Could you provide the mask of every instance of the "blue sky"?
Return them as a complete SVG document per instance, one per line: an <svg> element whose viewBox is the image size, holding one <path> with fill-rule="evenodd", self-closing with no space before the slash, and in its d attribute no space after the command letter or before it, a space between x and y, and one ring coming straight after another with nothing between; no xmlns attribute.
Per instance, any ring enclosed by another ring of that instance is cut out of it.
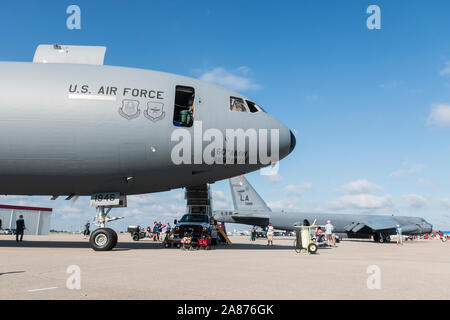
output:
<svg viewBox="0 0 450 320"><path fill-rule="evenodd" d="M279 174L268 178L255 172L247 177L273 209L354 213L375 213L422 216L441 229L450 229L450 42L446 40L450 34L450 3L446 1L243 1L17 1L3 0L0 6L0 61L31 61L37 44L103 45L108 47L105 64L127 66L164 71L208 80L244 93L294 130L297 137L297 149L281 162ZM130 207L113 213L128 219L114 223L116 228L123 229L129 224L150 224L154 219L171 221L182 214L184 207L181 190L130 198ZM86 197L73 204L63 200L52 201L39 197L1 197L0 202L54 207L53 227L59 229L76 229L95 214ZM231 204L227 180L213 184L216 208L230 208ZM76 3L81 9L81 30L67 30L66 25L66 7ZM366 26L366 8L373 3L381 8L381 30L369 30Z"/></svg>

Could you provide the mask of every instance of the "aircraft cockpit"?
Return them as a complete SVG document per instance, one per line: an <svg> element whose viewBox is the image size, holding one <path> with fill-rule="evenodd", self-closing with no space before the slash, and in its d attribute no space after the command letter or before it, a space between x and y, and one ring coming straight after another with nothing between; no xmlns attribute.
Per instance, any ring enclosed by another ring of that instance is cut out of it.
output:
<svg viewBox="0 0 450 320"><path fill-rule="evenodd" d="M230 109L231 111L244 112L256 113L257 112L266 112L262 108L255 103L251 101L236 97L230 97Z"/></svg>

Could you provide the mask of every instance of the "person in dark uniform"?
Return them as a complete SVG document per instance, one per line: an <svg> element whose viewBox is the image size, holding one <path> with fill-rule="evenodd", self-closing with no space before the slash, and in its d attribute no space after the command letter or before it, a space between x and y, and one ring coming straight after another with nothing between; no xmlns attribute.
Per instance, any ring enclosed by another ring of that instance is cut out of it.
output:
<svg viewBox="0 0 450 320"><path fill-rule="evenodd" d="M25 229L25 221L24 223L23 215L21 215L20 214L19 219L16 220L16 242L22 242L23 238L24 231ZM20 236L20 241L19 238L19 234Z"/></svg>

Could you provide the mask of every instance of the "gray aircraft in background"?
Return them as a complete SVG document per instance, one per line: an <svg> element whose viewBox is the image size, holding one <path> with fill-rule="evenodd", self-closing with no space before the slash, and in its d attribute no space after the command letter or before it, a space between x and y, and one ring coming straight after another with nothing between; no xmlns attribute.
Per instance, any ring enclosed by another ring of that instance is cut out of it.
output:
<svg viewBox="0 0 450 320"><path fill-rule="evenodd" d="M273 212L266 204L260 196L248 182L244 176L240 176L229 179L232 197L234 205L234 210L222 210L214 211L214 218L220 222L244 224L254 226L265 227L270 223L277 229L291 231L295 230L294 226L302 226L306 219L311 225L315 219L317 225L324 226L329 219L335 228L334 232L342 238L372 238L377 242L386 242L390 241L390 235L396 234L396 229L397 225L401 226L403 235L419 235L432 232L432 225L423 219L418 217L377 215L355 214L317 213L285 212Z"/></svg>
<svg viewBox="0 0 450 320"><path fill-rule="evenodd" d="M55 199L61 195L71 199L80 196L91 196L91 204L98 209L97 218L101 227L91 235L90 245L96 250L111 250L117 242L117 234L103 224L118 218L107 217L111 208L126 206L126 195L151 193L192 186L199 186L257 170L268 165L260 161L240 163L236 160L232 164L206 163L201 156L214 138L205 135L208 129L223 136L222 141L214 141L215 149L208 149L216 157L248 157L249 151L272 150L272 140L268 138L255 145L246 142L247 129L262 132L278 131L278 159L286 157L295 148L295 137L285 125L270 115L250 99L236 92L199 80L167 73L132 68L103 65L106 47L47 45L40 45L35 53L33 62L0 62L0 195L48 195ZM226 134L228 129L241 130L231 148L229 142L234 139ZM189 147L181 152L176 147L184 139L189 140ZM242 155L236 154L240 137L244 140ZM183 156L186 161L181 163L173 162L174 156ZM184 129L184 135L174 134L177 129Z"/></svg>

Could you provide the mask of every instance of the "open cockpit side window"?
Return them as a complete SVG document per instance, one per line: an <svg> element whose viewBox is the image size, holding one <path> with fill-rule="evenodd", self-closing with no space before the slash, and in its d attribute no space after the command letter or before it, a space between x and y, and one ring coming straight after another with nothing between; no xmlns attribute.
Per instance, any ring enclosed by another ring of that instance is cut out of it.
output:
<svg viewBox="0 0 450 320"><path fill-rule="evenodd" d="M244 112L248 112L247 106L242 98L232 97L230 99L230 110L233 111Z"/></svg>
<svg viewBox="0 0 450 320"><path fill-rule="evenodd" d="M181 86L176 86L174 113L173 123L175 126L186 127L192 127L194 119L194 111L195 93L195 89L191 87Z"/></svg>

